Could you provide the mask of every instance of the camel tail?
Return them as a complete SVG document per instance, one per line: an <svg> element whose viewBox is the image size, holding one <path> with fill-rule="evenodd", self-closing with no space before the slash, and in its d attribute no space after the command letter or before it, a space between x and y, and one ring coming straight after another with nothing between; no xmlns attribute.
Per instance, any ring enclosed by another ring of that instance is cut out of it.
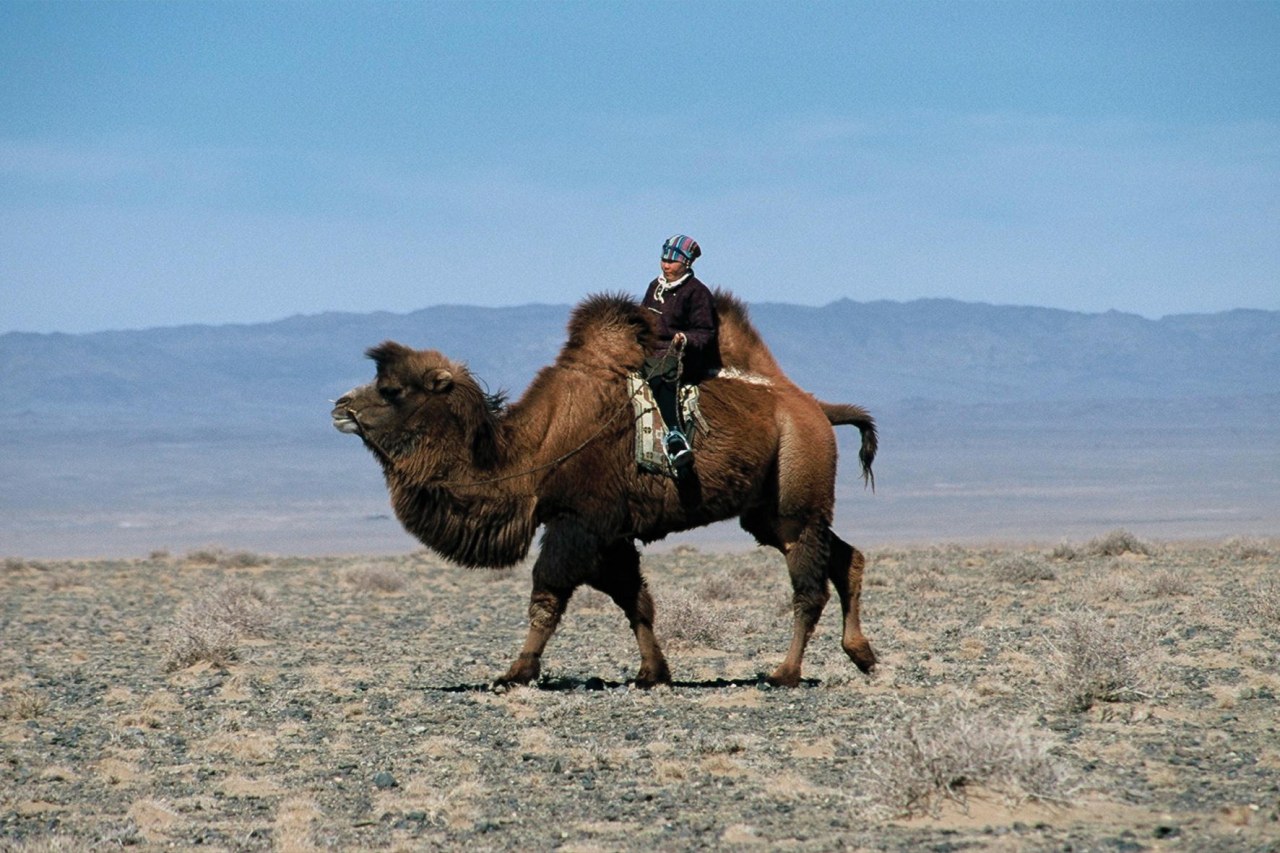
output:
<svg viewBox="0 0 1280 853"><path fill-rule="evenodd" d="M861 447L859 452L863 481L875 492L875 481L872 465L878 446L878 438L874 418L865 408L852 404L835 404L819 401L826 417L833 426L844 425L856 425L861 432Z"/></svg>

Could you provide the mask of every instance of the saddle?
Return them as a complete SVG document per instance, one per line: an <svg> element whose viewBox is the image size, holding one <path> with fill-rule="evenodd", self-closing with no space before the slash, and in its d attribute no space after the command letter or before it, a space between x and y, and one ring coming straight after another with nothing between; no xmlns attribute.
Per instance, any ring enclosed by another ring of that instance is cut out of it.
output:
<svg viewBox="0 0 1280 853"><path fill-rule="evenodd" d="M677 476L665 453L666 426L663 421L649 385L639 373L630 373L628 377L628 387L634 411L635 433L635 453L637 464L642 470L671 477ZM700 411L699 398L699 389L697 385L681 385L678 390L678 400L686 428L685 434L694 450L698 447L700 434L710 434L711 429Z"/></svg>

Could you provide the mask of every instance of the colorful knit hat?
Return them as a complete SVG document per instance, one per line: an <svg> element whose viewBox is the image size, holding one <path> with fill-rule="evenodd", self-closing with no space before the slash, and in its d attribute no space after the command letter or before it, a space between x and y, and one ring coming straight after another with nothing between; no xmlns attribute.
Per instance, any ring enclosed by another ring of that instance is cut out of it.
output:
<svg viewBox="0 0 1280 853"><path fill-rule="evenodd" d="M701 250L696 241L685 235L678 234L670 237L663 243L661 259L665 261L682 261L690 266L701 254Z"/></svg>

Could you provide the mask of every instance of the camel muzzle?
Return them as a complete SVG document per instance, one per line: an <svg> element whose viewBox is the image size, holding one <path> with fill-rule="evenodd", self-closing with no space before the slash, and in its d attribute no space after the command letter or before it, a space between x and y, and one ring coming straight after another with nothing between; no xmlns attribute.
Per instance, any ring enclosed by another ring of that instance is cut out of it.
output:
<svg viewBox="0 0 1280 853"><path fill-rule="evenodd" d="M333 425L338 431L349 434L358 434L361 430L356 413L350 407L350 396L344 396L335 401L331 414Z"/></svg>

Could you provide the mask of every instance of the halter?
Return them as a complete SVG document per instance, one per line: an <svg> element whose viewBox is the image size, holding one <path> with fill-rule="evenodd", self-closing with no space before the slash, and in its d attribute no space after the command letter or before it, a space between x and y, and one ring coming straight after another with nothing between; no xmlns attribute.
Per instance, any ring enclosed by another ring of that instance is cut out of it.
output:
<svg viewBox="0 0 1280 853"><path fill-rule="evenodd" d="M639 390L628 395L626 399L598 429L576 447L549 462L518 472L486 479L467 481L449 480L439 481L429 484L437 487L448 488L483 486L518 478L556 467L581 452L602 435L623 412L627 411ZM380 456L383 461L394 469L399 466L397 460L392 457L366 431L359 419L358 413L348 407L345 411L357 428L357 434ZM668 347L669 354L674 346L678 363L677 376L677 384L683 372L683 357L684 343L677 345L673 344ZM646 382L655 374L652 372L644 378Z"/></svg>

